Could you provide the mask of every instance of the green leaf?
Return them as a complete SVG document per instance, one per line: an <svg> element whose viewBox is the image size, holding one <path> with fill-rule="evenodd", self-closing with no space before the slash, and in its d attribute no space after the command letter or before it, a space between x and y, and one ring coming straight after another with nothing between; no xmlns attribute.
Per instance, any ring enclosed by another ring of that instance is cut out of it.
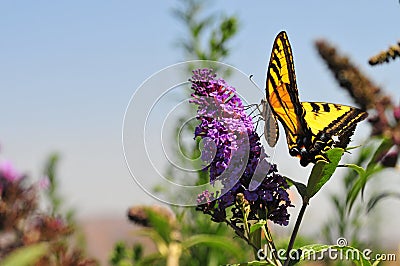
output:
<svg viewBox="0 0 400 266"><path fill-rule="evenodd" d="M382 154L386 153L393 145L392 139L384 138L383 139L381 143L378 147L373 155L370 160L370 161L367 166L367 171L370 169L374 168Z"/></svg>
<svg viewBox="0 0 400 266"><path fill-rule="evenodd" d="M199 234L190 237L182 242L182 246L185 250L193 246L198 245L200 244L210 246L208 247L216 248L227 251L233 254L242 254L244 251L235 243L229 238L228 238L224 236L213 235Z"/></svg>
<svg viewBox="0 0 400 266"><path fill-rule="evenodd" d="M266 261L252 261L250 262L235 264L227 264L230 266L263 266L274 265Z"/></svg>
<svg viewBox="0 0 400 266"><path fill-rule="evenodd" d="M147 208L145 207L144 209L147 215L148 215L149 223L154 230L167 242L171 241L170 240L170 236L172 229L170 223L163 214L153 210L152 208Z"/></svg>
<svg viewBox="0 0 400 266"><path fill-rule="evenodd" d="M158 250L161 254L165 254L168 253L168 242L167 244L161 235L155 230L152 228L146 229L144 228L140 230L136 232L135 231L135 235L146 236L152 239L156 245Z"/></svg>
<svg viewBox="0 0 400 266"><path fill-rule="evenodd" d="M28 266L33 264L37 261L43 256L45 255L48 249L48 243L41 242L43 243L39 243L27 246L21 247L15 250L10 254L6 257L4 259L0 264L2 266L16 266L14 265L23 266Z"/></svg>
<svg viewBox="0 0 400 266"><path fill-rule="evenodd" d="M388 197L396 198L400 199L400 193L392 192L383 192L376 195L375 195L371 198L370 199L367 204L367 212L370 212L375 206L378 202L385 198L390 198Z"/></svg>
<svg viewBox="0 0 400 266"><path fill-rule="evenodd" d="M349 211L350 211L359 193L361 192L361 197L363 198L364 191L367 181L375 174L384 169L384 168L379 162L380 158L394 145L391 139L383 138L383 139L378 147L375 151L370 160L364 172L361 172L355 167L352 168L359 173L360 177L354 184L351 190L351 193L349 193L346 202L350 204L349 207Z"/></svg>
<svg viewBox="0 0 400 266"><path fill-rule="evenodd" d="M344 165L358 173L359 177L354 181L351 188L347 195L346 202L347 207L349 213L353 207L355 201L360 193L363 198L363 193L366 185L369 179L374 176L378 172L384 168L379 164L378 165L378 160L382 153L388 150L392 145L391 141L384 138L381 143L370 160L366 169L354 164L350 164ZM362 153L366 153L362 156L365 158L370 156L368 156L373 150L367 147L362 149Z"/></svg>
<svg viewBox="0 0 400 266"><path fill-rule="evenodd" d="M366 171L360 166L353 164L345 164L345 168L346 167L350 168L356 171L360 176L365 175Z"/></svg>
<svg viewBox="0 0 400 266"><path fill-rule="evenodd" d="M301 247L300 249L302 252L300 259L300 261L321 261L324 257L336 261L351 261L355 263L355 265L366 266L371 266L370 260L364 256L363 252L353 247L349 246L332 245L312 244L314 245L309 245ZM365 254L369 256L371 254Z"/></svg>
<svg viewBox="0 0 400 266"><path fill-rule="evenodd" d="M348 212L350 212L352 208L357 197L362 190L365 186L368 179L369 173L361 167L356 165L351 164L345 165L359 174L359 177L354 183L347 195L346 204L348 207Z"/></svg>
<svg viewBox="0 0 400 266"><path fill-rule="evenodd" d="M376 266L382 261L382 257L378 258L378 259L373 262L375 263L372 263L372 266Z"/></svg>
<svg viewBox="0 0 400 266"><path fill-rule="evenodd" d="M295 186L295 187L302 198L304 201L304 199L306 195L306 185L302 183L295 181L285 176L284 178L286 179L289 186Z"/></svg>
<svg viewBox="0 0 400 266"><path fill-rule="evenodd" d="M155 263L165 262L161 265L165 265L166 256L162 254L158 253L155 253L148 255L143 258L134 264L135 266L158 265ZM129 264L132 265L132 263Z"/></svg>
<svg viewBox="0 0 400 266"><path fill-rule="evenodd" d="M347 151L359 148L363 145L359 145L357 146L346 147L345 151L346 150Z"/></svg>
<svg viewBox="0 0 400 266"><path fill-rule="evenodd" d="M250 234L254 233L257 230L263 227L264 225L265 227L266 222L265 220L261 220L256 223L252 225L251 224L250 230Z"/></svg>
<svg viewBox="0 0 400 266"><path fill-rule="evenodd" d="M306 198L311 199L323 186L328 181L335 171L342 156L344 152L344 150L340 148L335 148L325 152L329 160L329 163L325 161L318 161L314 166L310 175L306 189Z"/></svg>

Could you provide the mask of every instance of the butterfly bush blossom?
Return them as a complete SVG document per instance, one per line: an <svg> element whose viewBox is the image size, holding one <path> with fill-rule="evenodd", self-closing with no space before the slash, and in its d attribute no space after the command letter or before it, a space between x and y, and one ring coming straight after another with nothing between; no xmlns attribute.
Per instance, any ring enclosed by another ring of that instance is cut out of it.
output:
<svg viewBox="0 0 400 266"><path fill-rule="evenodd" d="M266 210L266 218L280 225L287 225L289 220L288 207L292 206L287 191L288 185L284 177L277 173L277 166L267 162L267 156L261 145L250 116L245 113L243 103L236 94L236 90L230 86L222 79L216 79L216 74L210 69L199 69L194 71L191 80L193 92L191 102L198 105L197 118L200 122L195 131L195 138L199 137L203 140L202 159L207 165L203 170L209 170L211 184L215 184L217 180L223 184L220 192L203 191L198 197L198 209L212 216L213 221L220 222L226 221L227 217L226 209L233 206L231 222L243 217L235 203L237 198L244 197L246 203L250 205L249 219L254 220L260 219L259 210ZM261 175L261 178L253 178Z"/></svg>

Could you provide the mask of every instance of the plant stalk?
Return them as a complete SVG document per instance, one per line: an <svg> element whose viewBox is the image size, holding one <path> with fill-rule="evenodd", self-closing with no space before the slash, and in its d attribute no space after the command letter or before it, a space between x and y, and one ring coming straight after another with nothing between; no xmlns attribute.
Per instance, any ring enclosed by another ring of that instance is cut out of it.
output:
<svg viewBox="0 0 400 266"><path fill-rule="evenodd" d="M288 246L286 254L286 258L287 257L285 261L284 266L288 266L290 262L290 257L289 255L292 249L299 230L305 211L308 205L308 201L309 200L305 199L303 200L303 204L296 220L295 226L292 233Z"/></svg>

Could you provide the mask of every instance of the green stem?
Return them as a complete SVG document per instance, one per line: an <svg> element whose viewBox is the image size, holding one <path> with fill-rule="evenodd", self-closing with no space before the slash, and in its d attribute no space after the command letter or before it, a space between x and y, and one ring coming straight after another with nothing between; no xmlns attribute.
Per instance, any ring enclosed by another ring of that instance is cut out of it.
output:
<svg viewBox="0 0 400 266"><path fill-rule="evenodd" d="M228 225L234 229L237 235L247 242L247 244L251 246L255 255L255 256L257 260L257 252L259 251L259 247L256 246L249 237L246 237L245 232L242 232L241 229L234 224L229 221L230 220L225 219L225 221ZM269 258L266 258L266 260L269 264L274 265L281 265L280 262L278 261L279 263L276 263L276 259L275 262L270 260Z"/></svg>
<svg viewBox="0 0 400 266"><path fill-rule="evenodd" d="M303 200L303 204L299 213L296 221L295 226L292 233L288 246L286 256L287 257L285 261L284 266L288 266L290 261L290 257L289 255L292 249L302 220L306 209L308 205L308 201L309 200L305 199Z"/></svg>
<svg viewBox="0 0 400 266"><path fill-rule="evenodd" d="M272 238L272 234L271 234L268 226L267 223L264 227L263 225L263 230L267 240L268 246L269 249L272 255L272 256L274 263L273 265L277 265L280 266L282 265L280 260L279 259L277 255L277 250L274 244L274 242Z"/></svg>
<svg viewBox="0 0 400 266"><path fill-rule="evenodd" d="M260 228L253 232L251 239L252 237L252 242L257 246L259 250L262 249L261 243L262 233L262 229ZM258 211L259 222L261 220L265 220L266 218L266 212L265 208L263 208L259 210ZM254 252L254 256L256 260L260 260L258 256L258 250Z"/></svg>
<svg viewBox="0 0 400 266"><path fill-rule="evenodd" d="M257 251L258 250L256 246L252 243L250 239L246 237L244 233L240 230L242 229L236 226L236 225L232 223L228 220L226 219L225 221L229 226L233 228L238 236L247 242L247 244L251 246L253 249Z"/></svg>
<svg viewBox="0 0 400 266"><path fill-rule="evenodd" d="M254 245L258 247L258 249L258 250L256 250L254 250L254 257L256 260L260 260L260 258L258 256L258 251L259 250L262 248L261 245L261 228L260 228L253 232L253 234L251 236L251 240L254 244Z"/></svg>
<svg viewBox="0 0 400 266"><path fill-rule="evenodd" d="M261 228L260 229L260 234L259 232L260 238L260 248L262 248L261 245L261 236L262 232L263 231L267 241L269 250L271 252L272 258L274 262L274 265L281 265L281 263L277 255L277 250L275 246L272 238L272 234L270 232L267 221L267 210L265 206L258 212L260 219L265 221L265 225L262 227L262 231Z"/></svg>

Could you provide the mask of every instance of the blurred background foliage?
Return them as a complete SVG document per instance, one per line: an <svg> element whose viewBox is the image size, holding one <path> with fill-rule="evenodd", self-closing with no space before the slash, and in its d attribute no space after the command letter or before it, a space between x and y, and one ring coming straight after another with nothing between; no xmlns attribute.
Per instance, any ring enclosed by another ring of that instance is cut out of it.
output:
<svg viewBox="0 0 400 266"><path fill-rule="evenodd" d="M75 222L71 210L63 212L64 208L62 198L59 194L56 171L58 155L51 155L44 170L44 176L37 182L33 184L28 176L22 174L9 162L2 162L0 169L0 257L1 265L75 265L97 265L97 261L86 256L83 239ZM46 206L42 208L40 200L42 193L45 197Z"/></svg>
<svg viewBox="0 0 400 266"><path fill-rule="evenodd" d="M398 116L396 119L396 107L387 100L391 97L377 86L354 65L349 58L338 53L332 45L322 39L316 43L316 48L338 82L340 86L347 90L357 105L361 108L373 111L368 120L373 128L373 140L366 141L360 152L356 152L354 164L366 167L367 172L363 175L356 171L348 170L343 179L341 193L331 194L330 200L334 210L321 229L323 240L329 243L335 243L339 236L347 239L349 244L358 248L370 248L379 251L380 247L374 244L377 236L372 235L366 238L364 234L367 219L374 219L373 226L378 227L381 220L372 215L367 216L378 202L388 197L400 197L396 191L381 191L377 190L375 195L363 199L363 192L367 182L385 169L396 166L398 155L398 143L393 136L399 133ZM211 222L207 216L199 214L192 208L179 208L173 207L172 211L175 218L175 228L179 228L179 242L195 237L204 238L193 246L181 245L178 252L181 265L217 265L247 260L252 257L250 250L242 240L235 239L232 231L228 230L226 225ZM240 25L238 17L221 14L205 14L203 1L190 0L192 1L181 1L182 6L172 12L184 25L186 29L186 37L179 40L179 45L185 53L186 59L225 60L229 54L229 41L237 34ZM159 241L165 226L151 220L157 216L154 212L151 219L147 214L148 224L154 225L145 229L152 231L149 235L156 244L159 264L163 265L168 261L168 257L172 252L163 254L161 246L168 247L173 244L172 237L161 245ZM122 261L141 262L149 258L138 258L135 251L137 246L129 248L118 242L112 257L113 265L126 265L117 263ZM198 147L199 143L194 141L190 147L183 146L176 154L184 154L196 159L200 154ZM382 52L369 61L387 62L390 58L394 59L397 55L392 46L390 51ZM321 239L320 235L316 235L315 239L299 236L295 247L313 243L317 239ZM209 177L207 173L198 171L198 184L206 183ZM171 167L168 171L169 178L173 179L182 174ZM276 239L278 248L286 248L287 238ZM382 110L391 110L393 115L389 119L382 117ZM195 125L189 125L184 133L193 134ZM168 193L160 187L155 187L155 193ZM182 118L177 125L177 133L181 122L186 121L189 115ZM138 207L149 215L149 207ZM389 133L384 129L377 129L378 126L389 128L393 133ZM398 122L382 125L382 120ZM190 109L188 113L195 117L195 109ZM241 246L242 252L228 252L236 249ZM219 245L217 240L211 244L210 239L222 239ZM224 241L231 243L231 247L224 245ZM135 224L141 224L134 217ZM386 139L391 136L390 142ZM154 258L154 254L149 257Z"/></svg>

